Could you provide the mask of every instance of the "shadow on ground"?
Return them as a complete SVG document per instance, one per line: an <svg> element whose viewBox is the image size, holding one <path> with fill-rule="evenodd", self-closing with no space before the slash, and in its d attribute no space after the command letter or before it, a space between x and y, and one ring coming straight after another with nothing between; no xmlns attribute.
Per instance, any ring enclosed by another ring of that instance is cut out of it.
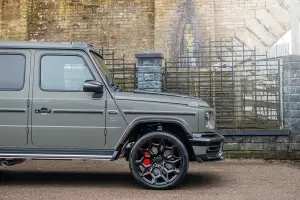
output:
<svg viewBox="0 0 300 200"><path fill-rule="evenodd" d="M119 188L117 187L128 188L140 188L139 184L135 182L133 178L130 173L126 172L110 172L106 173L77 172L43 172L21 171L1 171L0 185L4 186L19 185L40 185L71 186L91 186L112 187ZM217 186L221 182L220 179L221 179L220 175L215 174L206 172L200 173L189 173L185 181L181 184L180 188L208 187Z"/></svg>

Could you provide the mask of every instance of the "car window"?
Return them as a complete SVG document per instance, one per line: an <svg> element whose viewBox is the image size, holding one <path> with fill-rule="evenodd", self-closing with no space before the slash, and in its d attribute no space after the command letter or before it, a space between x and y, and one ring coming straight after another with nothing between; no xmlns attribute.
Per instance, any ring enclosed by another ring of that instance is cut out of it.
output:
<svg viewBox="0 0 300 200"><path fill-rule="evenodd" d="M22 90L24 86L24 82L25 64L25 57L22 55L16 55L0 54L0 90L11 91L15 91Z"/></svg>
<svg viewBox="0 0 300 200"><path fill-rule="evenodd" d="M47 55L42 57L41 62L41 82L40 82L42 90L53 91L83 91L83 85L86 80L94 80L94 78L88 67L84 61L80 56L59 56Z"/></svg>

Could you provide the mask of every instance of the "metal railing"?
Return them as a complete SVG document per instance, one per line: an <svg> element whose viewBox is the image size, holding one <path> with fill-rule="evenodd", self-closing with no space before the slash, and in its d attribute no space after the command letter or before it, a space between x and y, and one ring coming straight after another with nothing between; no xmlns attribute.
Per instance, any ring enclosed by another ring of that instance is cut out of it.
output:
<svg viewBox="0 0 300 200"><path fill-rule="evenodd" d="M125 90L123 91L132 91L137 88L137 70L136 63L134 62L128 61L123 53L122 57L117 57L116 54L115 50L102 47L102 48L98 49L100 54L102 55L104 60L106 64L113 76L117 84Z"/></svg>
<svg viewBox="0 0 300 200"><path fill-rule="evenodd" d="M200 97L216 109L217 117L217 129L278 129L280 126L280 99L279 76L280 64L279 60L268 58L268 54L257 54L256 50L249 50L246 46L235 41L209 41L207 46L199 46L197 52L187 52L183 55L178 56L177 59L165 63L164 78L164 91L169 92L173 92Z"/></svg>
<svg viewBox="0 0 300 200"><path fill-rule="evenodd" d="M259 53L254 49L250 49L242 43L233 39L228 41L207 41L205 45L199 45L197 51L184 51L184 55L179 55L177 58L167 59L162 69L162 91L167 92L173 92L187 95L200 97L216 109L217 119L217 129L279 129L281 124L280 109L280 64L279 60L268 57L268 53L263 54ZM125 57L117 58L114 50L101 48L100 51L116 81L125 91L131 91L138 88L138 71L135 62L127 62Z"/></svg>

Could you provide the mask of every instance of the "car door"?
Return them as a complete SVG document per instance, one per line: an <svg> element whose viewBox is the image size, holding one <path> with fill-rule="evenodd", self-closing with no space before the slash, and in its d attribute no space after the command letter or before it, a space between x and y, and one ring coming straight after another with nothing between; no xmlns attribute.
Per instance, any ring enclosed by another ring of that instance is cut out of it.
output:
<svg viewBox="0 0 300 200"><path fill-rule="evenodd" d="M7 49L5 50L0 50L0 146L5 147L21 147L27 145L28 133L28 103L29 87L30 63L30 51L24 50Z"/></svg>
<svg viewBox="0 0 300 200"><path fill-rule="evenodd" d="M35 52L34 83L33 83L32 106L32 142L35 147L55 147L78 148L90 148L95 149L103 147L105 143L105 137L104 133L105 127L105 104L107 92L104 88L103 97L94 97L92 93L82 91L83 83L87 80L97 80L101 81L99 75L95 70L88 55L83 51L57 51L40 51Z"/></svg>

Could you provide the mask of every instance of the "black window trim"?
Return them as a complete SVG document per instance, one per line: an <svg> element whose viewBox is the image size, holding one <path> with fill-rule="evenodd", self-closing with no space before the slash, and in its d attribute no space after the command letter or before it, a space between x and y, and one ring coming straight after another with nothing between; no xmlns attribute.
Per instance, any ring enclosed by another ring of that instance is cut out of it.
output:
<svg viewBox="0 0 300 200"><path fill-rule="evenodd" d="M24 64L24 70L23 79L23 83L21 87L16 89L8 88L0 88L1 93L3 91L21 91L23 90L25 86L26 72L27 58L25 54L24 53L10 52L0 52L0 55L19 55L23 57L25 61Z"/></svg>
<svg viewBox="0 0 300 200"><path fill-rule="evenodd" d="M86 61L83 56L75 53L66 54L58 53L45 53L40 55L39 60L40 65L39 68L39 87L41 91L48 92L84 92L81 90L51 90L42 88L41 83L41 76L42 70L41 72L42 64L42 58L45 56L76 56L82 58L82 59L84 63L87 67L89 71L93 78L92 80L96 80L96 79L90 67Z"/></svg>

